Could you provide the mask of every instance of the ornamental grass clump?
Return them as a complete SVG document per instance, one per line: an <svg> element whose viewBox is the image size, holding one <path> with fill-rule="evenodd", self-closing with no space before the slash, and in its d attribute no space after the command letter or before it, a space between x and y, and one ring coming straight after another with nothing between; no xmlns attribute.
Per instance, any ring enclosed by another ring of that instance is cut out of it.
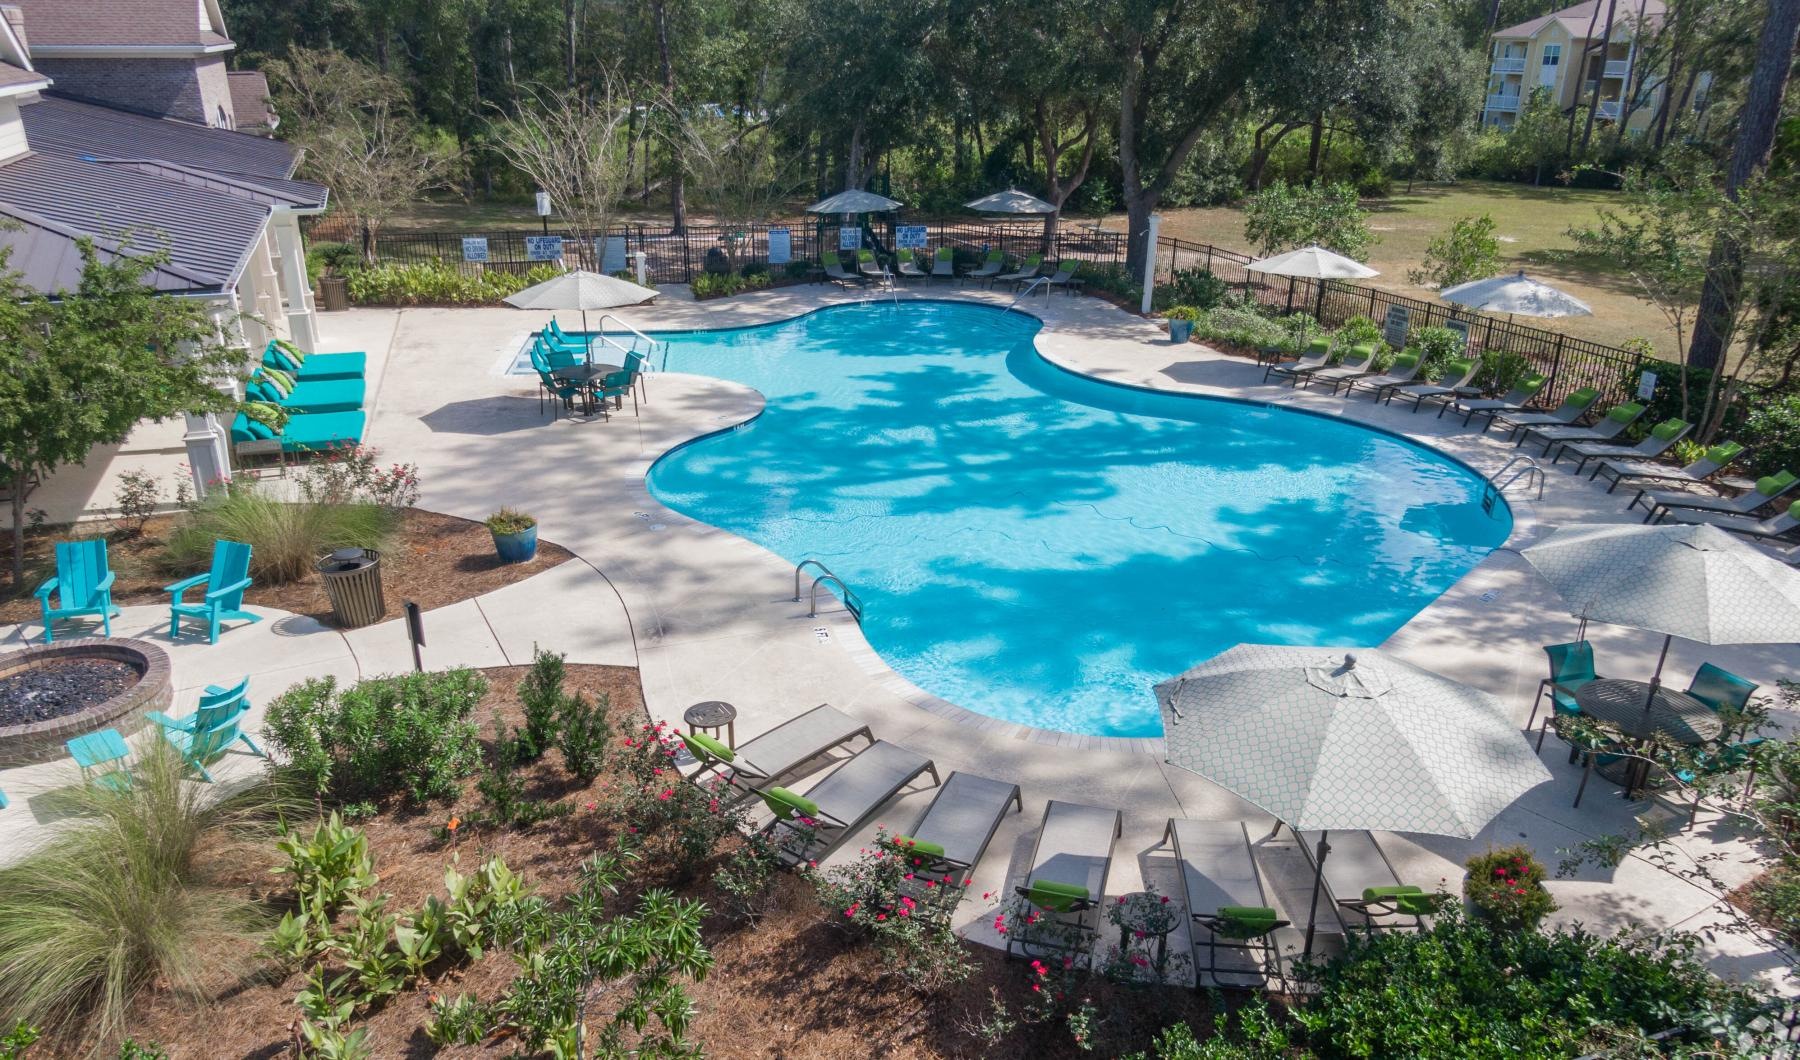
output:
<svg viewBox="0 0 1800 1060"><path fill-rule="evenodd" d="M253 486L234 486L208 497L170 536L165 549L164 564L173 571L190 572L208 567L216 540L238 541L251 545L250 575L260 584L292 583L309 573L320 555L339 548L356 547L382 550L398 529L399 513L374 503L359 501L340 503L306 501L291 503L270 497Z"/></svg>
<svg viewBox="0 0 1800 1060"><path fill-rule="evenodd" d="M275 788L259 782L225 796L213 786L189 782L186 762L161 739L148 740L130 766L131 784L120 791L103 783L80 784L58 793L72 823L27 857L0 870L0 1012L96 1048L117 1037L136 998L155 982L198 994L204 980L235 971L233 955L253 952L242 940L257 929L262 914L241 890L221 883L215 870L266 856L281 806Z"/></svg>
<svg viewBox="0 0 1800 1060"><path fill-rule="evenodd" d="M1545 870L1528 848L1521 845L1492 850L1468 859L1465 894L1477 914L1498 928L1506 930L1533 930L1557 905L1544 886Z"/></svg>

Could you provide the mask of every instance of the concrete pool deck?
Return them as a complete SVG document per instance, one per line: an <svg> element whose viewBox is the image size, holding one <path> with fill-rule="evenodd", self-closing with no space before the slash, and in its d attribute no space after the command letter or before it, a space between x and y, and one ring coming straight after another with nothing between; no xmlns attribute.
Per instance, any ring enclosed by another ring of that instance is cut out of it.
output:
<svg viewBox="0 0 1800 1060"><path fill-rule="evenodd" d="M326 350L367 349L379 364L368 439L387 460L419 463L424 507L477 520L503 504L533 512L547 537L576 552L586 573L560 568L455 608L482 612L500 649L434 643L433 664L521 662L513 647L535 642L569 652L571 661L637 664L651 715L674 723L691 702L721 698L737 705L739 741L825 701L868 722L878 736L932 756L943 774L959 769L1020 783L1026 803L999 831L958 919L975 939L997 942L979 896L1018 880L1048 798L1122 808L1127 818L1106 891L1119 895L1151 882L1168 894L1176 883L1170 853L1157 845L1168 816L1249 820L1276 904L1303 923L1310 875L1287 833L1265 842L1273 819L1197 776L1162 763L1157 741L1104 740L1038 731L966 713L925 694L883 666L850 616L835 607L812 619L793 599L793 565L747 541L664 508L647 493L643 474L659 455L691 438L750 420L762 407L760 395L740 385L672 372L650 376L647 404L603 421L553 420L538 408L534 378L501 375L503 364L547 314L500 310L401 309L321 315ZM1196 345L1171 346L1161 328L1094 298L1057 295L1020 304L1045 322L1037 347L1053 363L1100 379L1161 390L1279 402L1403 433L1492 474L1515 452L1495 435L1482 437L1453 419L1260 383L1261 368ZM1540 645L1571 639L1574 619L1512 552L1495 552L1382 645L1415 663L1501 696L1523 726L1545 664ZM1494 845L1526 842L1548 865L1585 840L1630 829L1635 816L1673 817L1670 810L1626 802L1597 780L1579 810L1569 807L1580 775L1553 741L1542 754L1555 779L1519 800L1474 840L1382 835L1382 845L1406 881L1455 889L1465 857ZM1613 871L1591 868L1549 885L1562 908L1555 919L1605 930L1628 924L1701 930L1721 921L1719 896L1634 855ZM227 633L216 648L177 655L177 686L189 690L232 672L254 671L262 699L320 667L341 667L342 676L376 672L323 647L343 634L318 628L238 654L232 641L262 634ZM730 327L778 320L859 295L812 285L705 303L671 300L626 314L643 329ZM1514 549L1551 527L1572 522L1623 521L1627 497L1552 469L1542 501L1515 504ZM1719 648L1677 643L1668 665L1678 681L1709 660L1764 684L1800 676L1800 647ZM1680 856L1724 855L1714 869L1732 886L1755 875L1755 852L1707 816L1675 844ZM1721 973L1774 980L1787 970L1781 955L1739 935L1718 933L1708 950ZM1649 635L1595 626L1589 632L1608 675L1649 673L1659 644ZM904 831L930 798L930 790L911 791L877 819ZM404 669L404 643L370 636L372 667ZM0 853L24 838L10 829L21 805L10 770L0 776L15 805L0 817ZM1012 295L950 288L900 295L953 296L1000 306ZM427 630L459 620L433 612ZM861 835L839 849L853 856Z"/></svg>

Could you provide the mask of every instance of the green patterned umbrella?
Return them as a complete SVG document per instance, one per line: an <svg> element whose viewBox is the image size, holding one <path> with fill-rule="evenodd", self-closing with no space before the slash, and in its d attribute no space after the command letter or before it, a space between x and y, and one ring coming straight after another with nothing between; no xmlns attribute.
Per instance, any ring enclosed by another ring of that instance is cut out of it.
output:
<svg viewBox="0 0 1800 1060"><path fill-rule="evenodd" d="M1524 792L1551 777L1496 697L1374 650L1242 644L1156 687L1164 722L1167 761L1205 777L1262 808L1295 831L1374 830L1429 833L1471 838ZM1316 859L1320 876L1329 847L1322 835ZM1309 916L1306 949L1311 950L1313 918Z"/></svg>

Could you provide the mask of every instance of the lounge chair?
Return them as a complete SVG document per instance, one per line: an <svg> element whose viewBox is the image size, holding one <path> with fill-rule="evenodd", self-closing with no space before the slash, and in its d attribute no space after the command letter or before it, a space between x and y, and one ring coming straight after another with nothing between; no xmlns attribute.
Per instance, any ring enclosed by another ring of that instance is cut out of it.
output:
<svg viewBox="0 0 1800 1060"><path fill-rule="evenodd" d="M969 872L979 863L1010 805L1022 813L1022 797L1018 785L954 770L939 788L932 801L909 831L892 835L888 841L895 849L921 859L920 872L934 874ZM962 883L958 878L953 885L960 889Z"/></svg>
<svg viewBox="0 0 1800 1060"><path fill-rule="evenodd" d="M234 449L242 456L303 454L328 451L360 444L366 425L366 413L350 412L291 415L279 434L260 422L250 420L242 411L234 418L230 431Z"/></svg>
<svg viewBox="0 0 1800 1060"><path fill-rule="evenodd" d="M1349 380L1343 385L1347 396L1352 395L1359 390L1371 391L1375 401L1380 401L1387 390L1412 383L1417 376L1421 366L1420 354L1412 352L1399 353L1386 373ZM1332 393L1338 392L1334 385Z"/></svg>
<svg viewBox="0 0 1800 1060"><path fill-rule="evenodd" d="M1549 645L1544 648L1549 666L1549 676L1541 680L1532 713L1528 719L1526 733L1534 727L1537 714L1547 695L1552 706L1552 714L1577 715L1581 712L1575 695L1581 687L1600 679L1596 673L1593 649L1587 640Z"/></svg>
<svg viewBox="0 0 1800 1060"><path fill-rule="evenodd" d="M1634 446L1625 446L1594 442L1568 443L1559 448L1552 463L1559 462L1563 455L1575 454L1581 457L1574 472L1579 475L1589 462L1606 458L1621 458L1654 459L1671 448L1692 430L1692 425L1676 417L1655 426L1645 438Z"/></svg>
<svg viewBox="0 0 1800 1060"><path fill-rule="evenodd" d="M1541 425L1566 425L1575 423L1583 416L1598 398L1600 392L1594 388L1583 388L1570 393L1555 410L1547 413L1520 412L1502 412L1490 417L1484 431L1496 421L1507 424L1509 428L1509 439L1516 437L1521 431L1529 427Z"/></svg>
<svg viewBox="0 0 1800 1060"><path fill-rule="evenodd" d="M1536 426L1525 428L1515 445L1521 446L1528 440L1535 438L1544 442L1543 455L1549 455L1553 447L1577 441L1606 441L1623 433L1645 413L1646 406L1636 401L1613 407L1594 425L1589 427L1569 426Z"/></svg>
<svg viewBox="0 0 1800 1060"><path fill-rule="evenodd" d="M1077 277L1082 262L1076 260L1066 260L1058 264L1056 273L1045 282L1046 298L1050 289L1061 287L1067 289L1072 295L1076 287L1080 286L1084 281Z"/></svg>
<svg viewBox="0 0 1800 1060"><path fill-rule="evenodd" d="M697 782L706 774L716 774L731 786L737 787L746 795L754 794L750 786L771 784L796 770L800 766L860 736L872 746L876 741L869 726L825 703L789 720L733 749L706 734L683 734L679 737L702 766L688 778Z"/></svg>
<svg viewBox="0 0 1800 1060"><path fill-rule="evenodd" d="M111 637L110 618L122 612L113 603L111 594L116 575L110 570L105 538L59 542L54 547L56 574L39 585L34 594L40 605L46 645L54 642L54 623L61 619L85 616L100 616L103 636ZM51 593L56 594L56 606L51 605Z"/></svg>
<svg viewBox="0 0 1800 1060"><path fill-rule="evenodd" d="M259 622L261 617L243 608L243 592L253 583L248 571L252 548L249 544L220 539L215 542L210 572L191 577L165 587L164 591L171 594L169 635L171 640L178 639L183 618L205 622L209 643L217 643L222 621ZM188 603L184 598L186 591L204 587L201 601Z"/></svg>
<svg viewBox="0 0 1800 1060"><path fill-rule="evenodd" d="M1636 478L1680 482L1692 485L1701 484L1735 460L1744 450L1738 443L1727 441L1718 444L1705 451L1700 458L1679 469L1660 462L1625 460L1602 460L1590 475L1590 481L1604 472L1610 472L1612 484L1607 491L1612 493L1622 481L1628 478ZM1647 490L1641 488L1627 509L1634 507Z"/></svg>
<svg viewBox="0 0 1800 1060"><path fill-rule="evenodd" d="M955 280L954 260L955 256L952 247L939 247L934 254L929 276L932 282L941 279Z"/></svg>
<svg viewBox="0 0 1800 1060"><path fill-rule="evenodd" d="M245 387L246 400L264 401L277 405L291 414L319 414L339 412L354 412L362 409L367 387L362 379L343 379L297 382L283 371L258 367Z"/></svg>
<svg viewBox="0 0 1800 1060"><path fill-rule="evenodd" d="M781 859L790 867L821 859L922 773L930 772L934 786L942 783L932 760L888 741L878 741L832 771L802 795L776 785L757 792L775 817L765 829L776 838Z"/></svg>
<svg viewBox="0 0 1800 1060"><path fill-rule="evenodd" d="M1053 800L1048 802L1023 885L1015 890L1026 902L1038 923L1013 922L1006 931L1008 955L1017 947L1027 955L1055 951L1079 958L1087 954L1088 942L1098 929L1098 911L1110 870L1113 846L1122 831L1122 815L1116 810Z"/></svg>
<svg viewBox="0 0 1800 1060"><path fill-rule="evenodd" d="M1021 267L1012 273L998 274L993 277L994 283L1009 282L1021 285L1027 283L1038 275L1042 262L1042 255L1034 254L1027 257Z"/></svg>
<svg viewBox="0 0 1800 1060"><path fill-rule="evenodd" d="M1325 338L1316 338L1311 341L1303 352L1295 359L1268 366L1265 370L1264 382L1268 382L1272 376L1280 376L1294 385L1301 379L1326 367L1329 361L1331 345Z"/></svg>
<svg viewBox="0 0 1800 1060"><path fill-rule="evenodd" d="M885 282L890 279L890 274L871 249L864 248L857 251L857 272L867 280L873 280L879 282Z"/></svg>
<svg viewBox="0 0 1800 1060"><path fill-rule="evenodd" d="M1403 885L1372 833L1365 831L1332 831L1329 836L1323 876L1324 888L1335 906L1341 923L1346 912L1360 915L1369 931L1382 927L1404 926L1379 918L1410 917L1414 928L1423 929L1423 918L1436 912L1443 902L1443 896L1412 885ZM1300 846L1310 866L1317 870L1316 856L1319 832L1299 833Z"/></svg>
<svg viewBox="0 0 1800 1060"><path fill-rule="evenodd" d="M850 272L845 269L836 251L825 251L822 255L822 261L826 278L833 282L849 286L861 285L864 281L859 275Z"/></svg>
<svg viewBox="0 0 1800 1060"><path fill-rule="evenodd" d="M1306 373L1303 379L1303 388L1309 388L1315 382L1328 382L1335 388L1338 384L1373 374L1372 366L1378 352L1374 344L1360 344L1351 348L1338 365L1322 368Z"/></svg>
<svg viewBox="0 0 1800 1060"><path fill-rule="evenodd" d="M1671 507L1662 509L1656 521L1660 523L1666 520L1688 525L1709 525L1748 537L1766 539L1783 537L1800 526L1800 500L1769 518L1758 520L1752 515L1733 514Z"/></svg>
<svg viewBox="0 0 1800 1060"><path fill-rule="evenodd" d="M1546 383L1547 377L1540 373L1532 373L1519 381L1503 398L1487 399L1460 397L1456 401L1444 402L1440 407L1439 418L1453 408L1464 413L1464 426L1468 425L1474 416L1485 414L1484 433L1496 414L1521 410L1530 402Z"/></svg>
<svg viewBox="0 0 1800 1060"><path fill-rule="evenodd" d="M1675 508L1740 515L1750 514L1795 488L1800 481L1793 473L1784 469L1774 474L1758 479L1749 491L1735 497L1710 496L1676 491L1646 491L1640 494L1646 501L1647 514L1644 523L1658 521L1659 514L1666 509Z"/></svg>
<svg viewBox="0 0 1800 1060"><path fill-rule="evenodd" d="M920 269L917 264L914 251L910 248L901 248L896 253L897 264L896 271L898 278L902 280L915 279L921 280L928 279L930 274Z"/></svg>
<svg viewBox="0 0 1800 1060"><path fill-rule="evenodd" d="M293 374L297 382L305 382L334 379L361 379L365 376L367 354L362 352L320 353L308 354L290 343L277 339L269 342L264 351L262 364L267 367L283 369Z"/></svg>
<svg viewBox="0 0 1800 1060"><path fill-rule="evenodd" d="M999 277L1004 267L1004 253L997 248L988 252L982 264L966 273L964 280L986 281ZM935 264L933 276L937 275ZM940 255L944 252L940 250Z"/></svg>
<svg viewBox="0 0 1800 1060"><path fill-rule="evenodd" d="M144 716L166 733L175 732L184 733L191 737L217 729L226 723L239 721L252 708L247 696L250 677L246 677L230 688L210 685L203 690L195 712L178 719L156 711L146 712ZM247 734L239 729L235 735L235 741L244 743L258 757L268 757Z"/></svg>
<svg viewBox="0 0 1800 1060"><path fill-rule="evenodd" d="M1287 924L1270 905L1255 860L1247 827L1242 821L1204 821L1170 818L1162 842L1171 845L1183 878L1183 897L1194 928L1192 935L1196 972L1212 975L1213 985L1257 988L1265 985L1271 972L1279 976L1278 954L1273 941L1274 931ZM1251 969L1219 967L1220 950L1241 951L1255 962ZM1209 960L1201 966L1197 953L1203 940ZM1227 977L1250 976L1249 982L1226 982Z"/></svg>
<svg viewBox="0 0 1800 1060"><path fill-rule="evenodd" d="M1447 365L1444 373L1436 383L1392 387L1387 390L1385 403L1390 404L1396 395L1413 398L1414 402L1413 413L1418 413L1424 400L1433 399L1441 400L1447 403L1462 395L1481 368L1481 358L1477 356L1453 360Z"/></svg>

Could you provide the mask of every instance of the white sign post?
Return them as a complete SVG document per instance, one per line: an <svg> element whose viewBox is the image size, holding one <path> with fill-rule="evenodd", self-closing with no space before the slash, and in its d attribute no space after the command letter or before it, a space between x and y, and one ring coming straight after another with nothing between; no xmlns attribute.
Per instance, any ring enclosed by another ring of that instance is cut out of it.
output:
<svg viewBox="0 0 1800 1060"><path fill-rule="evenodd" d="M600 248L602 260L601 271L608 276L627 270L626 242L624 236L605 237Z"/></svg>
<svg viewBox="0 0 1800 1060"><path fill-rule="evenodd" d="M464 262L487 262L489 258L488 240L484 237L465 237L461 239L462 247L462 254Z"/></svg>
<svg viewBox="0 0 1800 1060"><path fill-rule="evenodd" d="M1658 379L1657 373L1650 371L1641 371L1636 394L1639 401L1647 402L1653 398Z"/></svg>
<svg viewBox="0 0 1800 1060"><path fill-rule="evenodd" d="M896 233L896 248L922 250L926 248L928 231L927 226L922 225L912 226L897 226Z"/></svg>
<svg viewBox="0 0 1800 1060"><path fill-rule="evenodd" d="M561 259L563 255L561 236L526 236L525 241L528 261L552 261Z"/></svg>
<svg viewBox="0 0 1800 1060"><path fill-rule="evenodd" d="M1148 315L1152 309L1156 272L1156 262L1161 215L1152 213L1149 218L1146 239L1145 258L1141 306L1141 314Z"/></svg>
<svg viewBox="0 0 1800 1060"><path fill-rule="evenodd" d="M862 233L860 227L844 226L839 229L839 250L859 250L861 246L861 239Z"/></svg>
<svg viewBox="0 0 1800 1060"><path fill-rule="evenodd" d="M769 229L767 236L768 264L772 266L788 264L792 260L791 233L787 228Z"/></svg>

